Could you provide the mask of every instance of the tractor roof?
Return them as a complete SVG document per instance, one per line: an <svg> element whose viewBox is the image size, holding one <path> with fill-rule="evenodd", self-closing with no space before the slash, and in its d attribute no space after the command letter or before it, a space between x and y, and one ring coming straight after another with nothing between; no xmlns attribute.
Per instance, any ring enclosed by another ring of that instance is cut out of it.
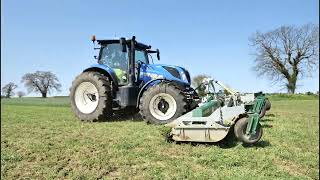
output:
<svg viewBox="0 0 320 180"><path fill-rule="evenodd" d="M120 39L119 41L120 37L119 39L108 39L98 40L96 41L100 44L106 44L115 43L119 43ZM144 44L139 42L137 42L136 46L137 46L143 49L151 49L151 46L149 45ZM129 39L125 40L129 43L131 42L131 39Z"/></svg>

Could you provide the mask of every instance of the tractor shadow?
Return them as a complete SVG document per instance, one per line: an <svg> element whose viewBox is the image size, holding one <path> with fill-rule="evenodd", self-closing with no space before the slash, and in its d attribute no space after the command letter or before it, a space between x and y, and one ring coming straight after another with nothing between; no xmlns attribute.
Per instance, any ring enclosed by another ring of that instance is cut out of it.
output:
<svg viewBox="0 0 320 180"><path fill-rule="evenodd" d="M257 143L252 145L248 145L242 144L243 147L250 148L264 148L272 145L270 143L269 141L265 141L264 140L257 142Z"/></svg>
<svg viewBox="0 0 320 180"><path fill-rule="evenodd" d="M97 121L101 123L110 122L117 122L126 121L139 122L143 121L143 119L141 115L137 113L138 114L130 115L112 115L114 116L107 118L109 119L104 119L100 121Z"/></svg>

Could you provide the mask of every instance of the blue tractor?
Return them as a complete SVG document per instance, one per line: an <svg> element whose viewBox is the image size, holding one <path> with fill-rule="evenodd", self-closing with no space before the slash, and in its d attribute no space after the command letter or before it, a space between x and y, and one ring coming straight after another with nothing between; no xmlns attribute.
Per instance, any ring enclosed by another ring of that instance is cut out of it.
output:
<svg viewBox="0 0 320 180"><path fill-rule="evenodd" d="M71 106L74 113L80 120L87 121L107 120L118 113L123 113L127 114L139 112L146 122L156 124L167 124L185 113L190 111L197 106L199 98L196 92L191 86L191 81L189 72L185 69L178 66L158 64L151 63L149 58L153 52L160 61L160 54L159 50L152 50L150 45L137 42L134 35L131 39L119 38L121 39L96 40L94 35L91 40L98 43L99 47L99 54L97 58L97 63L87 68L73 80L70 90Z"/></svg>

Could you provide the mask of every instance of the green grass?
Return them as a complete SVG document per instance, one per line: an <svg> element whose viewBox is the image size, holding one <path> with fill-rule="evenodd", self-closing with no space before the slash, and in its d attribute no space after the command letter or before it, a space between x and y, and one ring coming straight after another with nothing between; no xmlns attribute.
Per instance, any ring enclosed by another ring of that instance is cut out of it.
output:
<svg viewBox="0 0 320 180"><path fill-rule="evenodd" d="M9 98L3 98L1 99L1 103L7 105L26 106L47 106L54 107L58 106L59 107L64 106L62 107L70 106L69 99L68 97L58 96L60 97L51 97L47 98L35 97L29 97L17 98L13 98L7 99Z"/></svg>
<svg viewBox="0 0 320 180"><path fill-rule="evenodd" d="M288 99L284 98L275 100L271 98L272 108L261 123L264 129L263 137L256 147L244 147L239 143L232 141L216 144L192 144L188 143L178 144L166 143L161 133L163 129L162 126L148 125L140 120L132 120L92 123L83 123L76 119L72 114L66 98L23 98L19 99L1 100L1 179L29 178L34 179L95 179L99 178L108 179L118 178L123 179L270 179L319 179L319 103L318 99L304 100Z"/></svg>
<svg viewBox="0 0 320 180"><path fill-rule="evenodd" d="M311 95L299 94L293 94L295 95L289 94L273 94L268 96L271 100L275 101L282 100L319 100L319 96L315 94Z"/></svg>

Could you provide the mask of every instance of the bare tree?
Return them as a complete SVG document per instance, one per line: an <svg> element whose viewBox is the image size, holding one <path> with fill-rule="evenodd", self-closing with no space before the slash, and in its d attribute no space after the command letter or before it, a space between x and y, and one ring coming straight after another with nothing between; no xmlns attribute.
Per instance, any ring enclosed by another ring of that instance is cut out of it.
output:
<svg viewBox="0 0 320 180"><path fill-rule="evenodd" d="M284 84L289 93L295 93L298 78L299 79L312 74L312 71L319 65L319 25L308 24L300 27L290 26L283 26L272 31L264 33L256 32L250 39L252 46L254 46L256 50L255 57L255 64L254 69L260 77L264 75L274 82L279 82Z"/></svg>
<svg viewBox="0 0 320 180"><path fill-rule="evenodd" d="M14 95L14 91L18 86L12 82L11 82L7 84L2 88L2 93L4 94L6 98L9 98Z"/></svg>
<svg viewBox="0 0 320 180"><path fill-rule="evenodd" d="M18 91L17 94L19 98L20 98L26 95L26 93L22 91Z"/></svg>
<svg viewBox="0 0 320 180"><path fill-rule="evenodd" d="M193 77L192 80L192 84L194 87L195 88L196 88L202 83L204 79L209 77L208 75L202 74L203 75L198 75ZM200 86L197 90L197 92L200 97L205 96L205 89L204 89L201 87Z"/></svg>
<svg viewBox="0 0 320 180"><path fill-rule="evenodd" d="M23 76L21 82L23 82L25 86L26 87L27 87L29 92L33 92L32 91L41 93L43 98L46 98L48 93L50 93L55 90L56 91L60 91L61 85L56 75L49 71L37 71L34 73L28 73Z"/></svg>

